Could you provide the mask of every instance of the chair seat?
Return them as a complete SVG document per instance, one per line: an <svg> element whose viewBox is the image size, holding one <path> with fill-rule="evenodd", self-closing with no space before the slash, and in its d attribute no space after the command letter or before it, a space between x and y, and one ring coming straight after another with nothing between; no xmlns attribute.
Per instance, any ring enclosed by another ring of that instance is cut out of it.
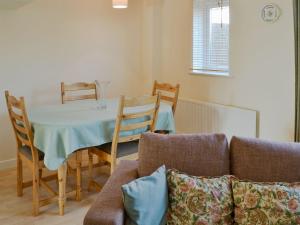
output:
<svg viewBox="0 0 300 225"><path fill-rule="evenodd" d="M170 131L168 130L155 130L154 134L155 133L160 134L170 134Z"/></svg>
<svg viewBox="0 0 300 225"><path fill-rule="evenodd" d="M138 145L139 141L130 141L132 142L119 143L117 149L117 158L118 158L130 155L138 152ZM101 145L96 147L96 148L105 152L108 154L111 154L111 149L112 143L108 143Z"/></svg>
<svg viewBox="0 0 300 225"><path fill-rule="evenodd" d="M19 150L22 154L32 161L32 157L31 148L27 146L22 146ZM39 150L37 150L38 152L39 161L43 160L44 158L44 153Z"/></svg>

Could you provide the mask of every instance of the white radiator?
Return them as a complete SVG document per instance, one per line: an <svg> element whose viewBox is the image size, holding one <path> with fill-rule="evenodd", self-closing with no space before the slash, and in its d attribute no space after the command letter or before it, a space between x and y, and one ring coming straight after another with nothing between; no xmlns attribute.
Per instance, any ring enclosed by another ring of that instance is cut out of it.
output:
<svg viewBox="0 0 300 225"><path fill-rule="evenodd" d="M233 136L254 137L258 137L258 112L253 110L238 108L239 107L228 106L217 104L184 99L179 99L177 107L175 116L176 128L176 133L225 133L229 140Z"/></svg>

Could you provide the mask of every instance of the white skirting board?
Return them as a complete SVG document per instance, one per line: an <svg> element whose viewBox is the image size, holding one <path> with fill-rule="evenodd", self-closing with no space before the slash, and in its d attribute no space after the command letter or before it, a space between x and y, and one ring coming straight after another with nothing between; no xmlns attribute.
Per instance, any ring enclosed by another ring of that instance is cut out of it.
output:
<svg viewBox="0 0 300 225"><path fill-rule="evenodd" d="M16 159L9 159L11 160L6 160L0 161L0 170L10 169L11 168L15 168L16 166Z"/></svg>
<svg viewBox="0 0 300 225"><path fill-rule="evenodd" d="M227 138L230 140L232 136L255 137L259 137L259 114L257 111L233 106L228 106L214 103L204 102L188 99L179 99L177 108L175 116L176 128L177 133L222 133L226 134Z"/></svg>

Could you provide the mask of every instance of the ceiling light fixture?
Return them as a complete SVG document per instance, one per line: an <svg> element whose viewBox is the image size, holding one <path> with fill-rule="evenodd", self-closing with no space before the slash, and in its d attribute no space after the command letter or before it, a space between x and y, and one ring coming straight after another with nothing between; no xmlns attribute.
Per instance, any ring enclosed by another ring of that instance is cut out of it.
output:
<svg viewBox="0 0 300 225"><path fill-rule="evenodd" d="M128 7L128 0L112 0L112 4L113 8L118 9L124 9Z"/></svg>

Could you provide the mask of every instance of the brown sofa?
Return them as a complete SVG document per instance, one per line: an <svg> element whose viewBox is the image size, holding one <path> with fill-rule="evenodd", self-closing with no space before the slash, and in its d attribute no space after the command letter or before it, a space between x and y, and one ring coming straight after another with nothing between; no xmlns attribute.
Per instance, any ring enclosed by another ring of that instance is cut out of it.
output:
<svg viewBox="0 0 300 225"><path fill-rule="evenodd" d="M122 161L118 167L106 184L87 214L84 220L84 225L121 225L125 224L126 217L122 202L121 185L125 184L139 177L149 175L160 166L165 164L167 168L175 168L191 175L202 176L218 176L228 174L232 174L241 179L253 180L258 182L263 181L293 182L300 181L300 144L272 142L256 139L252 139L233 137L229 149L226 137L222 134L204 135L172 135L144 134L140 141L139 148L139 162L133 161Z"/></svg>

